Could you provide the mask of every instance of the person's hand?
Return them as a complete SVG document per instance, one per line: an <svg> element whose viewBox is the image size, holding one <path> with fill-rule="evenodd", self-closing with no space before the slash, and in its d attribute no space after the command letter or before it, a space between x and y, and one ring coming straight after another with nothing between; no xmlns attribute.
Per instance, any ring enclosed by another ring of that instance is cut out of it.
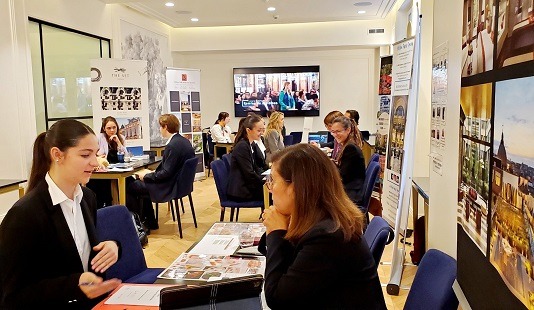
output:
<svg viewBox="0 0 534 310"><path fill-rule="evenodd" d="M122 147L122 145L118 136L117 135L113 135L110 137L110 141L112 140L116 142L119 147Z"/></svg>
<svg viewBox="0 0 534 310"><path fill-rule="evenodd" d="M79 279L79 284L80 289L89 299L93 299L113 290L119 285L121 284L121 280L117 279L112 279L105 281L100 277L91 272L84 272Z"/></svg>
<svg viewBox="0 0 534 310"><path fill-rule="evenodd" d="M142 170L136 173L137 177L142 181L143 181L145 175L149 173L152 173L152 171L148 169L143 169L145 170Z"/></svg>
<svg viewBox="0 0 534 310"><path fill-rule="evenodd" d="M309 143L312 145L317 147L321 147L320 146L317 142L313 141Z"/></svg>
<svg viewBox="0 0 534 310"><path fill-rule="evenodd" d="M265 209L262 215L263 224L265 225L266 229L266 233L268 234L273 231L278 230L287 230L289 226L290 217L280 213L273 204L267 209Z"/></svg>
<svg viewBox="0 0 534 310"><path fill-rule="evenodd" d="M104 272L118 260L118 248L117 244L113 241L104 241L93 247L94 251L98 252L96 256L91 260L91 266L93 270L100 273Z"/></svg>

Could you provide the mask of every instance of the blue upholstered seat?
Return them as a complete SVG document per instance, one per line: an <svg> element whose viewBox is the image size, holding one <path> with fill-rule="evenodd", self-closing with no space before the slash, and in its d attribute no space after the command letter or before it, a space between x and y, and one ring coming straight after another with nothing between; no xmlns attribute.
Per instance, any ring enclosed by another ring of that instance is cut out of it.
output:
<svg viewBox="0 0 534 310"><path fill-rule="evenodd" d="M255 207L264 208L264 202L262 201L236 202L228 199L227 194L226 195L228 181L229 171L226 166L222 160L216 160L211 163L212 170L219 198L221 207L221 212L220 221L224 221L225 208L231 208L230 221L233 221L233 215L236 208L238 212L240 208L257 208ZM236 215L236 222L238 219Z"/></svg>
<svg viewBox="0 0 534 310"><path fill-rule="evenodd" d="M385 220L379 216L375 216L370 222L364 234L364 237L370 249L372 255L378 268L385 246L393 241L394 234L393 230Z"/></svg>
<svg viewBox="0 0 534 310"><path fill-rule="evenodd" d="M229 171L230 167L231 159L232 155L233 154L230 153L222 155L222 159L225 165L227 170Z"/></svg>
<svg viewBox="0 0 534 310"><path fill-rule="evenodd" d="M119 242L121 247L121 256L119 260L105 272L106 279L117 278L126 283L138 283L147 284L154 283L158 274L162 272L165 268L147 268L145 257L130 213L125 206L118 205L107 207L97 210L97 233L100 241L109 240L115 240Z"/></svg>
<svg viewBox="0 0 534 310"><path fill-rule="evenodd" d="M459 303L452 288L457 272L457 264L455 259L448 255L436 249L430 249L424 255L420 263L405 304L404 309L408 310L427 309L456 310Z"/></svg>
<svg viewBox="0 0 534 310"><path fill-rule="evenodd" d="M369 217L368 213L370 201L374 187L379 175L380 170L380 166L378 162L371 161L366 169L366 174L364 184L362 199L362 204L363 205L359 206L363 213L366 215L367 223L369 223Z"/></svg>

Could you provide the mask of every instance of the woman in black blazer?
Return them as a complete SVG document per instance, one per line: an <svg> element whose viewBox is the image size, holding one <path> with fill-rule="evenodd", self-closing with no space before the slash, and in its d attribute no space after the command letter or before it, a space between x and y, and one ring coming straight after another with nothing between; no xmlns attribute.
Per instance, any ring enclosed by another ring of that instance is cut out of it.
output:
<svg viewBox="0 0 534 310"><path fill-rule="evenodd" d="M263 172L256 163L254 152L258 152L258 148L254 147L255 140L259 140L265 128L263 120L259 115L253 114L246 117L240 127L235 139L235 143L232 152L227 191L228 198L235 201L258 201L263 200L263 183L261 173Z"/></svg>
<svg viewBox="0 0 534 310"><path fill-rule="evenodd" d="M343 190L339 175L327 156L316 147L305 144L298 144L289 147L275 154L272 159L271 173L266 182L272 194L273 205L262 214L267 235L261 240L259 249L266 255L265 281L264 288L267 305L272 309L386 309L385 303L374 260L362 233L364 214L355 207Z"/></svg>
<svg viewBox="0 0 534 310"><path fill-rule="evenodd" d="M340 146L340 150L333 159L339 170L345 191L349 197L356 205L361 206L362 202L364 184L366 171L365 162L362 150L362 142L361 135L354 121L345 116L341 116L334 119L331 128L331 133Z"/></svg>
<svg viewBox="0 0 534 310"><path fill-rule="evenodd" d="M99 297L114 289L121 283L116 279L105 281L99 276L118 260L119 246L113 241L97 242L96 229L96 198L92 191L79 185L88 182L93 170L98 166L97 157L98 146L97 139L91 128L76 120L61 120L56 123L46 132L39 135L34 144L32 168L28 188L28 193L11 208L0 225L0 309L89 309L97 303Z"/></svg>

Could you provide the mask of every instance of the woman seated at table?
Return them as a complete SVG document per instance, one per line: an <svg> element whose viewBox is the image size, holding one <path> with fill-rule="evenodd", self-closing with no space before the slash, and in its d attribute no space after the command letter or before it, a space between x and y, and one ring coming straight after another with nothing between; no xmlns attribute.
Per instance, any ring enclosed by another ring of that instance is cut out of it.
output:
<svg viewBox="0 0 534 310"><path fill-rule="evenodd" d="M267 305L272 309L386 309L385 303L374 260L362 234L364 215L354 205L344 192L339 174L326 155L316 147L305 144L298 144L289 147L273 155L271 173L266 183L272 193L273 205L263 213L262 217L266 230L266 238L262 238L259 248L266 256L265 282L264 287Z"/></svg>
<svg viewBox="0 0 534 310"><path fill-rule="evenodd" d="M256 201L263 200L263 183L261 175L262 171L255 163L255 156L252 152L258 152L258 148L254 147L255 140L259 140L265 127L262 117L256 114L249 115L243 120L235 139L235 143L232 152L227 191L228 198L235 201Z"/></svg>
<svg viewBox="0 0 534 310"><path fill-rule="evenodd" d="M362 203L363 191L366 171L365 162L362 150L362 142L361 135L354 121L345 116L341 116L334 119L331 128L331 132L339 146L339 150L334 158L332 158L338 167L345 191L349 197L359 207Z"/></svg>
<svg viewBox="0 0 534 310"><path fill-rule="evenodd" d="M225 112L220 112L217 119L215 123L211 129L211 133L212 139L214 143L232 143L231 134L231 130L228 124L230 121L230 117L229 113Z"/></svg>
<svg viewBox="0 0 534 310"><path fill-rule="evenodd" d="M98 138L99 149L97 155L102 157L106 157L109 163L118 163L118 152L126 153L128 151L124 145L125 137L118 133L119 127L115 117L109 116L103 119L102 124Z"/></svg>
<svg viewBox="0 0 534 310"><path fill-rule="evenodd" d="M280 150L284 149L283 137L281 133L284 123L284 114L280 112L272 112L269 118L269 121L265 135L266 160L269 163L272 155Z"/></svg>
<svg viewBox="0 0 534 310"><path fill-rule="evenodd" d="M33 160L27 192L9 211L0 225L0 309L91 309L98 301L99 297L116 288L121 282L116 279L103 281L102 274L117 261L119 252L117 243L113 241L97 242L96 229L96 200L93 191L79 185L88 182L93 170L98 166L97 160L98 142L93 130L81 122L73 120L60 120L51 126L47 132L42 133L36 138L33 149Z"/></svg>

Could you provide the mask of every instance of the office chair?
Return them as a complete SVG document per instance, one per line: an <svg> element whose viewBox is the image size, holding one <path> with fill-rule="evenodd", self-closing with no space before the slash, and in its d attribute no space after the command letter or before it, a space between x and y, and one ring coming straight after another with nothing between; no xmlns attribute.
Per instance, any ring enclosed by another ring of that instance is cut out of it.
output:
<svg viewBox="0 0 534 310"><path fill-rule="evenodd" d="M364 182L363 195L362 200L362 204L360 208L365 215L366 216L367 224L369 224L369 217L368 213L370 201L374 187L379 175L380 170L380 166L378 162L371 161L366 169L366 174Z"/></svg>
<svg viewBox="0 0 534 310"><path fill-rule="evenodd" d="M379 157L380 157L378 153L373 153L369 161L370 162L379 162Z"/></svg>
<svg viewBox="0 0 534 310"><path fill-rule="evenodd" d="M420 263L406 301L404 308L406 310L427 309L456 310L459 303L453 290L452 286L457 274L457 264L455 259L444 253L435 249L430 249L424 255Z"/></svg>
<svg viewBox="0 0 534 310"><path fill-rule="evenodd" d="M210 175L211 168L210 164L214 159L214 145L211 136L208 132L202 132L203 145L203 149L204 161L206 163L206 167L208 171L208 178ZM204 129L208 129L209 131L209 128Z"/></svg>
<svg viewBox="0 0 534 310"><path fill-rule="evenodd" d="M303 132L301 131L299 132L291 132L290 135L293 136L293 140L292 143L295 144L300 143L302 139L302 136Z"/></svg>
<svg viewBox="0 0 534 310"><path fill-rule="evenodd" d="M385 220L379 216L375 216L370 222L365 231L364 237L370 249L370 251L378 268L385 246L393 241L394 234L393 230Z"/></svg>
<svg viewBox="0 0 534 310"><path fill-rule="evenodd" d="M229 171L230 167L231 159L232 155L233 154L230 153L222 155L222 159L225 165L227 170Z"/></svg>
<svg viewBox="0 0 534 310"><path fill-rule="evenodd" d="M220 221L224 221L225 208L231 208L230 221L233 221L234 211L236 208L239 212L239 208L254 208L261 207L263 212L264 205L264 201L237 202L228 199L226 192L227 188L229 174L229 170L227 170L225 165L222 160L216 160L211 163L211 167L213 171L214 178L221 207L221 212ZM236 216L236 223L238 220L238 213Z"/></svg>
<svg viewBox="0 0 534 310"><path fill-rule="evenodd" d="M99 241L111 240L115 240L119 242L121 247L121 256L117 262L105 272L106 279L119 278L125 283L130 283L151 284L155 282L158 276L165 268L147 268L145 257L135 229L131 213L125 206L118 205L102 208L97 210L97 233Z"/></svg>
<svg viewBox="0 0 534 310"><path fill-rule="evenodd" d="M287 135L283 137L283 142L285 147L293 145L293 136L291 135Z"/></svg>

